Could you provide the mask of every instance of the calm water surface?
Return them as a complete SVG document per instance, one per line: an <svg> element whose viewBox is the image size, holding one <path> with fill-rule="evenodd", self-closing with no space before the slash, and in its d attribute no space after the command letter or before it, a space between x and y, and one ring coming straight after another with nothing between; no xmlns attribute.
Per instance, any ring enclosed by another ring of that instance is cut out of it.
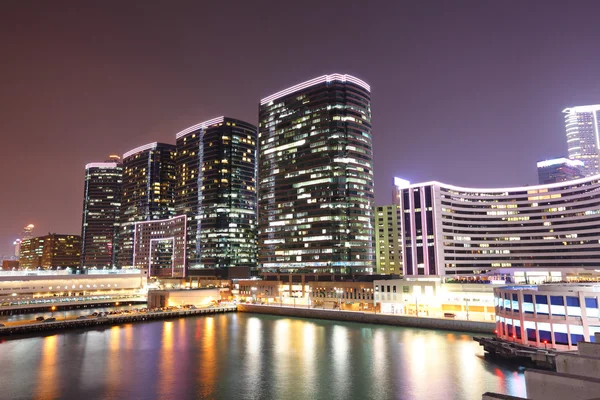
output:
<svg viewBox="0 0 600 400"><path fill-rule="evenodd" d="M0 399L295 399L481 399L482 392L493 391L520 396L526 395L523 374L512 368L499 365L483 357L483 352L468 334L406 328L278 317L243 313L231 313L217 315L112 327L101 330L75 331L43 337L34 337L0 342Z"/></svg>

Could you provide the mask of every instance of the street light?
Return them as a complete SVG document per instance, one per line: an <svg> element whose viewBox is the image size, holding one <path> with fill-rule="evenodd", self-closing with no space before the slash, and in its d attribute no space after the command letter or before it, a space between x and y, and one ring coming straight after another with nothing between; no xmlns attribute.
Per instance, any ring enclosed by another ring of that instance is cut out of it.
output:
<svg viewBox="0 0 600 400"><path fill-rule="evenodd" d="M51 315L53 318L53 314L56 309L56 306L52 306L51 309L52 314Z"/></svg>
<svg viewBox="0 0 600 400"><path fill-rule="evenodd" d="M340 288L336 288L335 290L337 294L338 300L338 310L342 311L341 310L341 296L343 292L344 291Z"/></svg>

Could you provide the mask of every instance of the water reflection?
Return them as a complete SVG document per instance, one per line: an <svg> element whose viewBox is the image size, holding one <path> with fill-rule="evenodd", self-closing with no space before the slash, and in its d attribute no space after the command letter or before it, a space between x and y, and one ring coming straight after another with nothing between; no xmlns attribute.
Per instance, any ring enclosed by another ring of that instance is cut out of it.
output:
<svg viewBox="0 0 600 400"><path fill-rule="evenodd" d="M162 336L159 349L159 356L157 361L159 366L158 370L157 385L157 392L160 398L167 398L174 386L173 384L174 366L173 335L173 326L174 322L170 321L165 321L163 327Z"/></svg>
<svg viewBox="0 0 600 400"><path fill-rule="evenodd" d="M512 368L494 363L482 356L482 352L469 335L404 328L265 316L240 313L137 324L82 332L72 332L41 338L10 340L0 344L0 365L10 365L11 369L4 377L0 374L1 391L16 399L79 398L145 399L208 398L245 399L314 398L331 400L357 398L388 399L478 399L487 390L519 396L526 395L523 374ZM23 377L32 377L29 385L23 384Z"/></svg>
<svg viewBox="0 0 600 400"><path fill-rule="evenodd" d="M57 351L58 335L53 335L45 338L42 343L42 354L39 369L38 380L34 397L36 399L50 399L58 397L58 379L59 369L57 363ZM14 365L12 364L6 364L2 363L2 365ZM29 374L22 376L25 377L29 375Z"/></svg>

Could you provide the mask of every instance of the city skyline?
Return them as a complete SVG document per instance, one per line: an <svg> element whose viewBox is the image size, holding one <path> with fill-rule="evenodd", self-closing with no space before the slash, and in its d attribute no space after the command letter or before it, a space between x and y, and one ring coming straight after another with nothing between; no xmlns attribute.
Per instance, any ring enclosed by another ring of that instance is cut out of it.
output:
<svg viewBox="0 0 600 400"><path fill-rule="evenodd" d="M8 22L1 29L4 37L20 37L6 49L9 61L0 68L8 97L0 102L3 110L0 131L10 136L2 163L3 171L17 171L2 174L2 187L10 193L16 208L4 211L0 228L0 253L11 254L13 242L23 226L33 222L39 235L48 232L78 234L81 224L82 173L86 164L152 141L172 143L173 132L223 113L254 124L259 119L255 108L260 98L300 81L334 71L352 74L372 85L375 204L390 204L394 175L416 182L438 180L464 186L518 186L536 183L536 160L567 154L562 111L565 107L598 103L598 84L593 83L598 56L583 52L576 66L553 62L556 48L584 49L590 44L592 28L581 22L595 13L570 10L544 2L516 6L456 7L436 5L441 16L461 14L461 26L447 21L453 18L432 17L418 26L410 21L429 15L429 7L408 5L350 10L331 3L317 8L324 13L334 13L344 22L318 28L308 38L291 32L286 40L276 37L289 24L297 26L310 18L315 8L299 7L288 24L265 16L268 34L249 29L271 7L243 5L233 18L249 31L246 37L203 38L185 27L186 11L169 11L176 27L165 37L150 35L157 43L150 46L145 34L131 32L125 23L140 10L133 4L123 5L119 17L96 5L39 6L39 13L28 16L34 28L26 30ZM230 66L190 68L198 63L189 50L200 47L202 57L221 54L255 62L246 69ZM164 15L159 5L148 5L140 18L151 26ZM26 14L27 6L5 5L7 19L20 20ZM365 32L334 33L338 27L360 22L365 24ZM45 74L34 74L32 59L45 59ZM191 5L218 16L223 10L218 6ZM81 14L91 17L85 27L77 23ZM560 18L562 30L557 33L551 26ZM512 32L504 32L505 20L511 20ZM103 31L106 19L111 21L111 31ZM458 96L464 90L475 92L472 96ZM231 52L225 45L239 41ZM107 37L97 38L98 32L105 32ZM282 46L295 41L295 48ZM24 160L22 149L30 149ZM513 64L498 61L512 58ZM533 12L542 16L530 19Z"/></svg>

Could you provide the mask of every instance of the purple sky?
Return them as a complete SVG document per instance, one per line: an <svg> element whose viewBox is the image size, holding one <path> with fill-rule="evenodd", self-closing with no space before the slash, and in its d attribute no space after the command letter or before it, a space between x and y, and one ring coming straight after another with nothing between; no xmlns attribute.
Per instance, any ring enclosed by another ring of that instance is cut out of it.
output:
<svg viewBox="0 0 600 400"><path fill-rule="evenodd" d="M0 110L2 207L0 211L0 255L12 252L12 242L27 223L36 224L36 233L80 233L84 168L86 162L103 161L109 153L121 153L154 140L174 143L176 131L222 114L257 124L258 100L294 84L327 73L350 73L368 82L372 88L376 203L390 204L393 175L413 181L437 180L464 186L495 186L535 184L537 160L567 154L562 112L566 106L600 103L600 60L598 26L600 2L528 1L471 2L383 1L189 1L95 1L0 1Z"/></svg>

